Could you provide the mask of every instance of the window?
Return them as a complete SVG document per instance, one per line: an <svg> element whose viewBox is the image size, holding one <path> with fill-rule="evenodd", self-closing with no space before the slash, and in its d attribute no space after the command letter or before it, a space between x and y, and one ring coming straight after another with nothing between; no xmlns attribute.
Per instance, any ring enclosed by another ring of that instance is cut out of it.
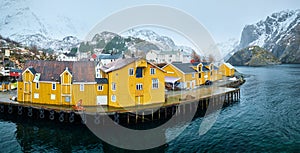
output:
<svg viewBox="0 0 300 153"><path fill-rule="evenodd" d="M202 77L200 72L199 74L199 78L201 78Z"/></svg>
<svg viewBox="0 0 300 153"><path fill-rule="evenodd" d="M51 94L50 97L51 100L55 100L56 98L55 94Z"/></svg>
<svg viewBox="0 0 300 153"><path fill-rule="evenodd" d="M195 78L195 74L193 72L192 77L193 78Z"/></svg>
<svg viewBox="0 0 300 153"><path fill-rule="evenodd" d="M112 90L115 91L116 89L116 83L112 82Z"/></svg>
<svg viewBox="0 0 300 153"><path fill-rule="evenodd" d="M39 93L34 93L34 98L37 99L39 98Z"/></svg>
<svg viewBox="0 0 300 153"><path fill-rule="evenodd" d="M155 74L155 68L150 68L150 74L153 75Z"/></svg>
<svg viewBox="0 0 300 153"><path fill-rule="evenodd" d="M80 91L84 91L84 84L80 84Z"/></svg>
<svg viewBox="0 0 300 153"><path fill-rule="evenodd" d="M36 89L39 89L39 84L40 83L36 82Z"/></svg>
<svg viewBox="0 0 300 153"><path fill-rule="evenodd" d="M98 85L98 91L103 91L103 85Z"/></svg>
<svg viewBox="0 0 300 153"><path fill-rule="evenodd" d="M65 98L65 102L70 102L70 96L66 96Z"/></svg>
<svg viewBox="0 0 300 153"><path fill-rule="evenodd" d="M127 71L129 71L129 75L132 76L134 75L134 70L135 69L131 68Z"/></svg>
<svg viewBox="0 0 300 153"><path fill-rule="evenodd" d="M158 89L159 87L159 83L158 79L152 79L152 89Z"/></svg>
<svg viewBox="0 0 300 153"><path fill-rule="evenodd" d="M111 101L114 102L116 102L116 96L114 95L111 96Z"/></svg>
<svg viewBox="0 0 300 153"><path fill-rule="evenodd" d="M136 69L136 78L142 78L143 76L143 68L139 67Z"/></svg>
<svg viewBox="0 0 300 153"><path fill-rule="evenodd" d="M140 84L136 84L136 90L143 90L143 84L139 83Z"/></svg>
<svg viewBox="0 0 300 153"><path fill-rule="evenodd" d="M56 90L56 83L52 83L52 90Z"/></svg>
<svg viewBox="0 0 300 153"><path fill-rule="evenodd" d="M213 74L211 70L210 74L212 77Z"/></svg>

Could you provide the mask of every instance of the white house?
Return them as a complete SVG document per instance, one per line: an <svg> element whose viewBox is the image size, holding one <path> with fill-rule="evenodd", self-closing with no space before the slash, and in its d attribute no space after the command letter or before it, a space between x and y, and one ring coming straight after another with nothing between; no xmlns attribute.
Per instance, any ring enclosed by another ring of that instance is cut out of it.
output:
<svg viewBox="0 0 300 153"><path fill-rule="evenodd" d="M176 62L189 63L191 58L191 56L186 53L182 51L149 51L146 55L146 59L151 62L156 63L169 63Z"/></svg>
<svg viewBox="0 0 300 153"><path fill-rule="evenodd" d="M78 59L76 55L65 54L62 54L58 55L58 56L56 60L59 61L78 61Z"/></svg>
<svg viewBox="0 0 300 153"><path fill-rule="evenodd" d="M99 56L98 54L97 61L99 61L104 65L105 65L112 62L118 60L116 59L122 58L123 55L121 54L116 54L110 55L112 54L100 54Z"/></svg>

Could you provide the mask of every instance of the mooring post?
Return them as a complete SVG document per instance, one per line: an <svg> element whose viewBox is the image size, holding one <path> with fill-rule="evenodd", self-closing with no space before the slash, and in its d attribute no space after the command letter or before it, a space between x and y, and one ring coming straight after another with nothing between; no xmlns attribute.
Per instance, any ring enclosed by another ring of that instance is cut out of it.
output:
<svg viewBox="0 0 300 153"><path fill-rule="evenodd" d="M153 109L151 110L152 112L151 116L152 122L154 118L153 115L154 117L153 113Z"/></svg>
<svg viewBox="0 0 300 153"><path fill-rule="evenodd" d="M209 102L209 98L206 98L206 108L208 108Z"/></svg>
<svg viewBox="0 0 300 153"><path fill-rule="evenodd" d="M144 122L144 110L142 113L142 122Z"/></svg>
<svg viewBox="0 0 300 153"><path fill-rule="evenodd" d="M165 119L167 119L167 108L165 106Z"/></svg>
<svg viewBox="0 0 300 153"><path fill-rule="evenodd" d="M158 119L160 119L160 109L159 107L158 114Z"/></svg>
<svg viewBox="0 0 300 153"><path fill-rule="evenodd" d="M227 103L230 104L230 93L227 93Z"/></svg>
<svg viewBox="0 0 300 153"><path fill-rule="evenodd" d="M138 115L136 111L135 115L137 116L135 116L136 120L136 124L138 120Z"/></svg>
<svg viewBox="0 0 300 153"><path fill-rule="evenodd" d="M127 114L127 124L129 124L130 123L129 112Z"/></svg>

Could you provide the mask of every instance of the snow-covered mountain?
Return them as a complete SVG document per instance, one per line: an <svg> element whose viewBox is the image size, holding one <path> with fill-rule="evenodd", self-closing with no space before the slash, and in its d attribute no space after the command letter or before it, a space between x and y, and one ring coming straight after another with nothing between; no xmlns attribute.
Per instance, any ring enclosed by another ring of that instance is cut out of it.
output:
<svg viewBox="0 0 300 153"><path fill-rule="evenodd" d="M189 54L193 51L194 51L191 47L185 46L177 46L172 39L166 36L163 36L158 34L152 30L146 29L138 29L140 30L135 29L131 29L121 34L124 37L130 37L139 38L146 41L150 42L156 45L161 50L166 50L164 51L171 50L183 50L188 54Z"/></svg>
<svg viewBox="0 0 300 153"><path fill-rule="evenodd" d="M287 10L285 11L278 12L266 17L266 19L262 20L257 23L250 25L245 26L242 32L240 43L236 50L239 50L247 47L256 45L270 51L284 63L300 63L300 47L299 49L300 41L300 10Z"/></svg>
<svg viewBox="0 0 300 153"><path fill-rule="evenodd" d="M21 43L27 46L35 45L41 48L50 48L54 50L58 49L62 47L67 47L74 46L78 45L78 39L74 37L65 37L71 35L75 36L78 35L78 32L70 19L64 16L57 16L49 18L44 18L33 11L30 7L30 0L2 0L0 3L1 8L0 11L0 33L3 37L7 37L11 39ZM69 38L73 39L71 42Z"/></svg>
<svg viewBox="0 0 300 153"><path fill-rule="evenodd" d="M231 38L226 41L222 42L216 44L219 50L222 57L225 61L231 57L235 52L235 50L234 50L239 44L239 40L238 40L234 38Z"/></svg>

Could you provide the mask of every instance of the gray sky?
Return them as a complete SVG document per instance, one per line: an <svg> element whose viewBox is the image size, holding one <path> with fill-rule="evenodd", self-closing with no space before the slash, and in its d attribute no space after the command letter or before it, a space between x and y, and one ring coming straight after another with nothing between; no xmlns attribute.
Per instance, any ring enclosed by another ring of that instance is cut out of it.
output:
<svg viewBox="0 0 300 153"><path fill-rule="evenodd" d="M103 19L113 13L131 7L146 4L157 4L174 7L187 13L197 19L212 35L214 39L218 42L226 41L230 38L234 38L239 39L242 30L245 25L255 23L260 20L273 13L278 11L290 9L298 9L300 5L300 0L253 0L249 1L239 0L218 0L196 1L186 0L182 1L176 0L166 0L168 1L156 0L149 1L141 0L132 0L122 1L112 0L108 1L92 0L78 1L80 0L53 0L49 1L33 0L31 6L33 8L40 14L45 17L55 14L60 14L68 17L77 22L83 23L84 27L84 31L88 32L92 28Z"/></svg>

